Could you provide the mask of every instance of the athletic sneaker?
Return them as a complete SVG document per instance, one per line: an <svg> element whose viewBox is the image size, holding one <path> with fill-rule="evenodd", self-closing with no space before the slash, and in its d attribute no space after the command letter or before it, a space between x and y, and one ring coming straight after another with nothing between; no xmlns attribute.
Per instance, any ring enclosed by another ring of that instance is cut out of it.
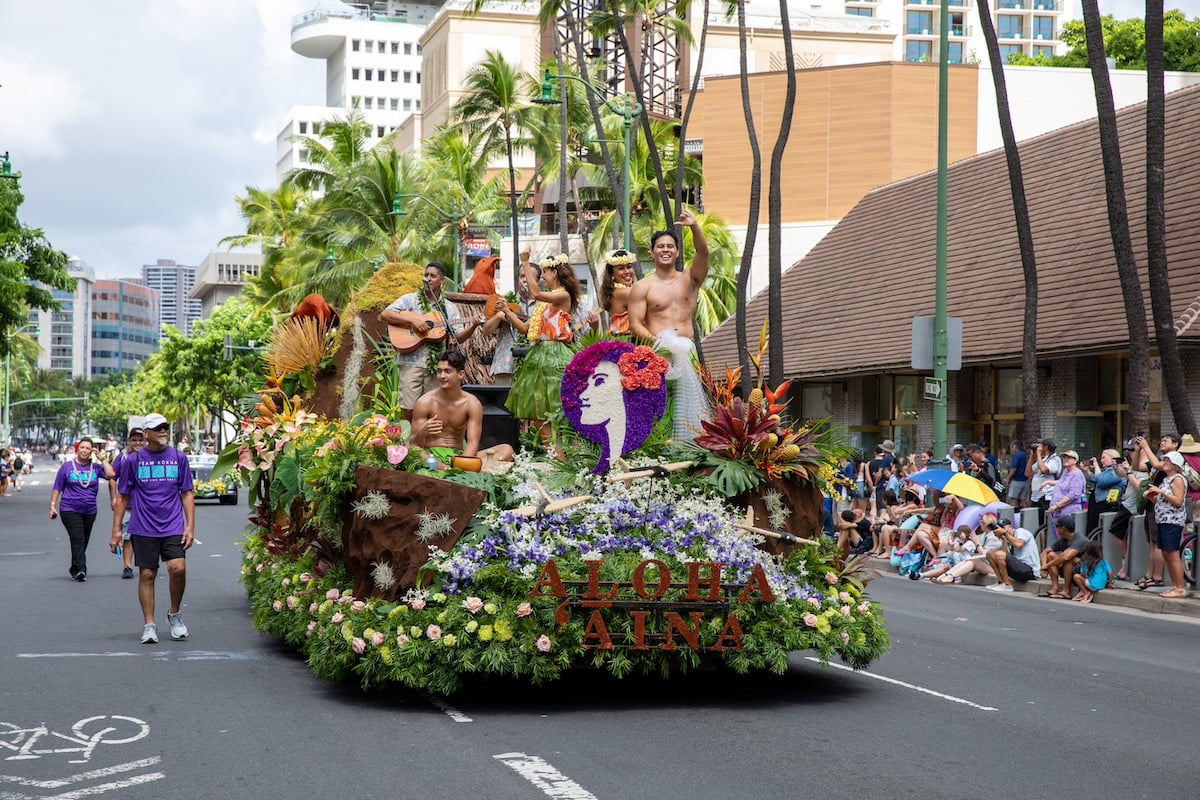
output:
<svg viewBox="0 0 1200 800"><path fill-rule="evenodd" d="M74 579L79 582L86 582L87 578L86 573L82 571L75 573Z"/></svg>
<svg viewBox="0 0 1200 800"><path fill-rule="evenodd" d="M155 623L145 623L141 640L141 644L158 644L157 628Z"/></svg>
<svg viewBox="0 0 1200 800"><path fill-rule="evenodd" d="M122 579L133 579L133 571L131 567L123 567Z"/></svg>
<svg viewBox="0 0 1200 800"><path fill-rule="evenodd" d="M989 590L997 592L1006 592L1010 593L1014 591L1013 587L1010 585L1002 583L997 583L984 587Z"/></svg>
<svg viewBox="0 0 1200 800"><path fill-rule="evenodd" d="M170 634L172 639L177 641L188 638L188 630L181 618L180 614L176 613L175 614L167 613L167 619L170 625Z"/></svg>

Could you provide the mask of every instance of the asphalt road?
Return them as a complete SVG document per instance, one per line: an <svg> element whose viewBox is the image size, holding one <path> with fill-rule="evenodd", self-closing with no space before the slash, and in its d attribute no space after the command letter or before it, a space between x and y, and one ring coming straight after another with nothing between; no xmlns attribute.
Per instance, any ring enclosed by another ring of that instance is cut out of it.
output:
<svg viewBox="0 0 1200 800"><path fill-rule="evenodd" d="M237 576L246 509L201 503L183 613L192 637L171 643L161 618L159 646L142 646L134 581L121 580L119 561L105 550L111 522L103 497L89 554L89 580L82 585L67 578L67 541L60 522L47 519L50 471L45 464L21 493L0 503L0 798L292 798L298 796L352 798L752 798L1190 798L1198 795L1200 628L1195 620L884 578L872 584L872 593L885 603L893 649L865 674L818 666L797 652L787 675L743 678L710 671L672 681L616 681L586 671L541 689L505 681L484 681L445 701L402 690L372 693L319 682L292 652L252 629ZM160 619L165 613L166 578L159 578Z"/></svg>

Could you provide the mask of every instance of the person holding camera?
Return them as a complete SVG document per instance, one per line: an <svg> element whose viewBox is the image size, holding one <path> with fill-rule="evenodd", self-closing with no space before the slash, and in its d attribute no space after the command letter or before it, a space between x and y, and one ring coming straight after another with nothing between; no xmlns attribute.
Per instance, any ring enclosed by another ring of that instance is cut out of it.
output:
<svg viewBox="0 0 1200 800"><path fill-rule="evenodd" d="M1049 439L1043 439L1030 450L1030 496L1032 504L1039 508L1039 522L1044 525L1047 521L1046 516L1052 490L1063 469L1063 462L1056 452L1056 443Z"/></svg>
<svg viewBox="0 0 1200 800"><path fill-rule="evenodd" d="M998 583L985 587L989 590L999 592L1014 592L1013 581L1026 582L1040 577L1040 566L1039 555L1033 533L1000 519L988 528L1005 546L986 553L986 560L997 576Z"/></svg>
<svg viewBox="0 0 1200 800"><path fill-rule="evenodd" d="M969 533L969 540L974 545L973 550L969 555L940 576L933 578L933 582L943 584L953 584L960 583L963 577L974 572L987 576L995 574L987 554L1003 548L1003 541L993 532L998 523L998 517L994 514L984 514L977 529Z"/></svg>
<svg viewBox="0 0 1200 800"><path fill-rule="evenodd" d="M1110 448L1102 451L1098 459L1094 458L1090 459L1081 466L1085 476L1093 485L1092 495L1087 507L1087 530L1092 531L1098 527L1101 513L1116 512L1120 507L1120 501L1126 485L1125 478L1116 474L1115 465L1122 457L1118 451Z"/></svg>
<svg viewBox="0 0 1200 800"><path fill-rule="evenodd" d="M1131 580L1128 575L1127 542L1130 520L1138 514L1139 492L1142 482L1148 479L1148 473L1145 469L1144 458L1132 439L1125 442L1123 448L1125 455L1114 461L1113 472L1126 482L1122 498L1108 532L1122 555L1122 559L1114 577L1120 581Z"/></svg>

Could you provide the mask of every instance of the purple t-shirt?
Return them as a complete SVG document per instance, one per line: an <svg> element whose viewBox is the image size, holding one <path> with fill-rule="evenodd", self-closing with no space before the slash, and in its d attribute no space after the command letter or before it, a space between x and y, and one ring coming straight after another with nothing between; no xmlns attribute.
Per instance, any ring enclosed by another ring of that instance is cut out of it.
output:
<svg viewBox="0 0 1200 800"><path fill-rule="evenodd" d="M118 476L118 492L129 497L130 520L128 530L131 535L162 537L183 534L185 524L180 493L193 491L193 481L187 456L169 446L157 453L145 448L129 455L120 462Z"/></svg>
<svg viewBox="0 0 1200 800"><path fill-rule="evenodd" d="M54 480L53 490L60 492L60 510L84 514L96 514L98 489L100 483L104 478L104 467L96 462L81 466L75 457L61 465Z"/></svg>

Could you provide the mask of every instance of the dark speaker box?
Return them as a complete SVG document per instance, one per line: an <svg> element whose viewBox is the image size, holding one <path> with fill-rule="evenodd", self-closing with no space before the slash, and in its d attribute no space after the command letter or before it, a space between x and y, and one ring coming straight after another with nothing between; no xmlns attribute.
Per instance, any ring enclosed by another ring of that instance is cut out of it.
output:
<svg viewBox="0 0 1200 800"><path fill-rule="evenodd" d="M510 387L490 385L465 385L461 388L479 399L483 407L483 423L480 444L480 450L502 443L508 444L516 450L519 448L519 435L518 422L506 408L505 404Z"/></svg>

